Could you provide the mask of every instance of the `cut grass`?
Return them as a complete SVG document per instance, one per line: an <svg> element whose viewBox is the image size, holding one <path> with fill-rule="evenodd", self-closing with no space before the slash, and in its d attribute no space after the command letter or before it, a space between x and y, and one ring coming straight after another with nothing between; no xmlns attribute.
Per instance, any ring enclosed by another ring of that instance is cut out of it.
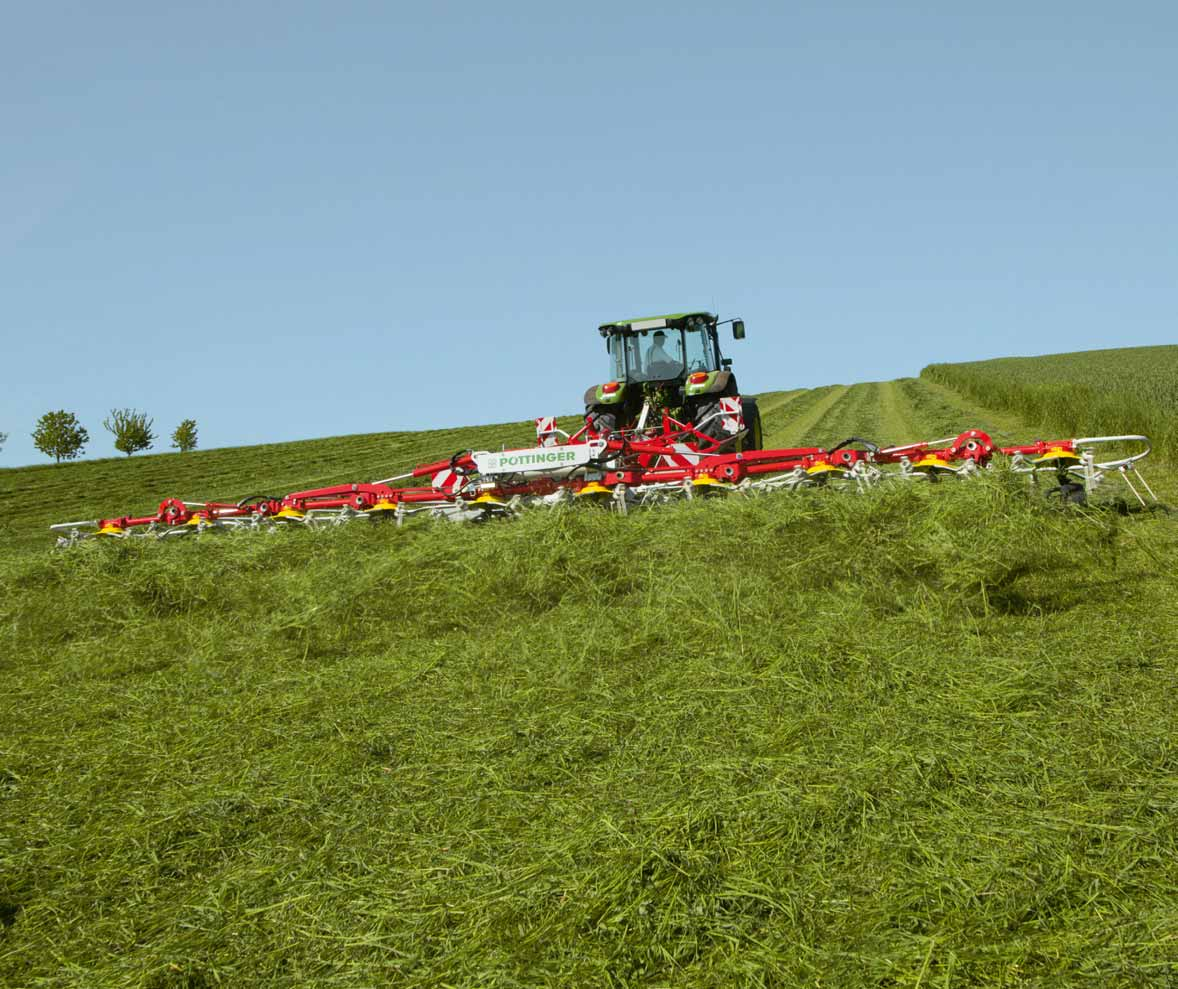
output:
<svg viewBox="0 0 1178 989"><path fill-rule="evenodd" d="M510 525L304 532L167 545L93 544L74 554L27 557L4 565L5 695L3 899L11 918L0 953L0 977L16 985L406 984L601 985L831 984L994 984L1087 978L1126 985L1178 967L1178 755L1172 681L1174 528L1163 520L1055 514L997 478L944 491L910 485L858 499L824 496L699 503L623 519L591 511L529 515Z"/></svg>
<svg viewBox="0 0 1178 989"><path fill-rule="evenodd" d="M915 418L922 423L928 438L940 438L958 435L963 429L963 422L986 432L1001 445L1015 445L1050 438L1060 438L1051 427L1040 423L1024 421L1008 411L1001 411L972 399L965 398L950 388L930 378L902 378L896 383L903 400Z"/></svg>
<svg viewBox="0 0 1178 989"><path fill-rule="evenodd" d="M777 409L764 425L764 444L766 448L782 448L802 446L804 438L820 423L831 407L838 402L848 389L843 385L830 385L803 392L788 403Z"/></svg>
<svg viewBox="0 0 1178 989"><path fill-rule="evenodd" d="M913 406L903 392L898 381L880 382L879 403L879 442L884 445L899 445L933 437L921 435L918 423L920 421Z"/></svg>
<svg viewBox="0 0 1178 989"><path fill-rule="evenodd" d="M874 441L880 434L880 390L879 383L858 383L842 391L834 402L823 410L822 417L802 434L800 446L830 447L851 437L858 437Z"/></svg>
<svg viewBox="0 0 1178 989"><path fill-rule="evenodd" d="M373 477L465 447L529 442L531 423L414 435L398 434L0 473L8 529L0 548L0 985L182 987L227 985L584 986L1158 986L1178 979L1178 712L1172 702L1178 629L1177 528L1165 513L1063 512L1002 473L961 484L899 485L856 497L821 491L749 500L705 500L619 518L593 509L528 513L512 524L371 526L159 543L93 542L67 554L47 553L46 521L151 507L165 494L224 496ZM768 442L808 436L826 446L854 433L885 442L948 435L975 424L1031 440L1039 435L924 378L763 396ZM1168 498L1178 490L1165 471L1150 476Z"/></svg>

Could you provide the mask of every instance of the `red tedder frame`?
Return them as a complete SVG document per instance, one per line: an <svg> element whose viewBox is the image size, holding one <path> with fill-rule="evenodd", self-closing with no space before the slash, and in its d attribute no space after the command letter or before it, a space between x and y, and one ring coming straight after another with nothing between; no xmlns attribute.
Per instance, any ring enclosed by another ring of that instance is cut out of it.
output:
<svg viewBox="0 0 1178 989"><path fill-rule="evenodd" d="M235 503L215 502L193 504L172 497L160 502L155 514L101 519L97 523L99 534L120 535L141 527L203 526L231 520L296 520L315 510L349 510L370 515L415 506L470 503L491 500L503 502L517 495L551 495L564 488L576 494L590 484L599 485L593 490L700 481L734 485L748 478L801 471L811 474L852 471L858 464L905 464L921 473L954 472L967 463L983 468L995 454L1032 456L1048 454L1076 456L1075 440L1040 441L1029 445L996 448L989 435L980 430L967 430L950 441L928 441L880 450L862 442L829 450L817 447L736 452L731 439L718 440L664 412L660 428L644 432L596 433L587 424L566 439L566 445L598 440L605 445L589 477L514 475L480 478L477 484L466 483L478 469L472 451L461 452L448 459L421 465L392 481L431 478L431 486L398 486L388 482L349 483L292 492L280 497L252 497ZM57 529L84 523L65 523Z"/></svg>

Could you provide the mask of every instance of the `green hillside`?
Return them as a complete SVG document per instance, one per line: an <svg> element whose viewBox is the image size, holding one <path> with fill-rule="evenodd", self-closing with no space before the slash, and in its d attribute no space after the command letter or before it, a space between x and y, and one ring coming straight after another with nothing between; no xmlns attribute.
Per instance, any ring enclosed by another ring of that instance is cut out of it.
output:
<svg viewBox="0 0 1178 989"><path fill-rule="evenodd" d="M531 421L451 430L368 434L246 447L106 459L0 470L0 546L44 549L48 524L123 514L151 514L163 497L180 497L186 500L236 500L251 494L289 491L353 480L369 481L390 476L449 456L458 449L534 444L535 426Z"/></svg>
<svg viewBox="0 0 1178 989"><path fill-rule="evenodd" d="M1168 511L1064 510L1002 472L960 484L898 485L856 497L829 491L698 501L620 517L591 509L528 513L510 524L346 528L158 543L111 540L51 553L47 522L151 508L164 496L237 498L253 492L383 476L458 449L529 441L527 423L442 432L381 435L0 471L0 986L249 986L1156 986L1178 981L1178 649L1178 528ZM988 363L934 368L919 377L762 395L767 444L830 444L853 434L899 443L979 426L1010 440L1106 431L1097 419L1072 432L1031 416L1012 393L983 388ZM1155 462L1147 475L1165 501L1178 503L1178 472ZM1044 383L1059 381L1076 355L1037 359ZM1126 380L1118 352L1101 352L1102 381Z"/></svg>
<svg viewBox="0 0 1178 989"><path fill-rule="evenodd" d="M1151 437L1157 450L1172 462L1178 459L1178 346L1156 346L1070 353L1046 357L1010 358L959 364L934 364L925 369L923 376L957 390L973 400L995 404L1025 418L1050 425L1068 436L1092 435L1093 423L1098 423L1102 434L1143 433Z"/></svg>

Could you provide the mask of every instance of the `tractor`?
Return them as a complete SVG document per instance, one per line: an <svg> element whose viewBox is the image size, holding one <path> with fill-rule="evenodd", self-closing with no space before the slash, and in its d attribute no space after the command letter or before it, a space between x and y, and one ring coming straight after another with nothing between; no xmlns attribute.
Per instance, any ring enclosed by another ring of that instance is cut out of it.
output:
<svg viewBox="0 0 1178 989"><path fill-rule="evenodd" d="M599 326L610 359L612 380L590 387L585 394L585 421L598 435L643 428L651 412L666 411L681 421L693 423L698 431L717 441L731 440L734 450L762 450L762 426L755 398L741 397L730 359L721 356L717 316L707 312L692 312L620 321ZM744 428L734 435L726 428L721 399L739 399ZM723 321L732 325L734 340L745 339L744 321L736 319Z"/></svg>

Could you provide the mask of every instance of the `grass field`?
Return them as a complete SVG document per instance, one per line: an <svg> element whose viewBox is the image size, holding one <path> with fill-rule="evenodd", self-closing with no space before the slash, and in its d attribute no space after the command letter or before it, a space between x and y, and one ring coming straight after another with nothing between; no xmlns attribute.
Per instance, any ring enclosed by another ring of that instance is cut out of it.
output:
<svg viewBox="0 0 1178 989"><path fill-rule="evenodd" d="M393 475L418 464L436 461L464 448L495 448L502 444L524 445L536 442L533 421L448 430L370 434L267 445L136 457L120 457L0 471L0 547L44 548L45 527L53 523L144 511L152 513L163 497L174 496L189 500L236 500L249 494L292 491L349 480L369 481Z"/></svg>
<svg viewBox="0 0 1178 989"><path fill-rule="evenodd" d="M529 514L504 525L368 527L157 544L99 543L52 554L45 523L153 506L163 495L238 497L256 490L383 475L459 448L528 441L528 422L460 431L381 435L0 472L0 985L9 986L842 986L1178 986L1178 577L1178 528L1169 512L1062 511L1003 474L961 484L894 487L856 498L828 492L688 503L622 518L591 510ZM767 443L830 443L854 434L892 443L980 426L1003 438L1032 440L1056 431L999 394L987 405L940 371L915 378L762 395ZM1157 464L1149 476L1166 501L1178 501L1174 468ZM1104 355L1109 381L1118 374L1117 354Z"/></svg>
<svg viewBox="0 0 1178 989"><path fill-rule="evenodd" d="M933 364L923 370L922 376L957 390L968 398L993 404L1026 419L1042 422L1069 436L1091 436L1092 423L1099 423L1102 434L1141 433L1151 436L1159 452L1172 462L1178 459L1178 428L1173 411L1178 407L1178 346L1157 346L1064 354L1049 357L1011 358L960 364Z"/></svg>

